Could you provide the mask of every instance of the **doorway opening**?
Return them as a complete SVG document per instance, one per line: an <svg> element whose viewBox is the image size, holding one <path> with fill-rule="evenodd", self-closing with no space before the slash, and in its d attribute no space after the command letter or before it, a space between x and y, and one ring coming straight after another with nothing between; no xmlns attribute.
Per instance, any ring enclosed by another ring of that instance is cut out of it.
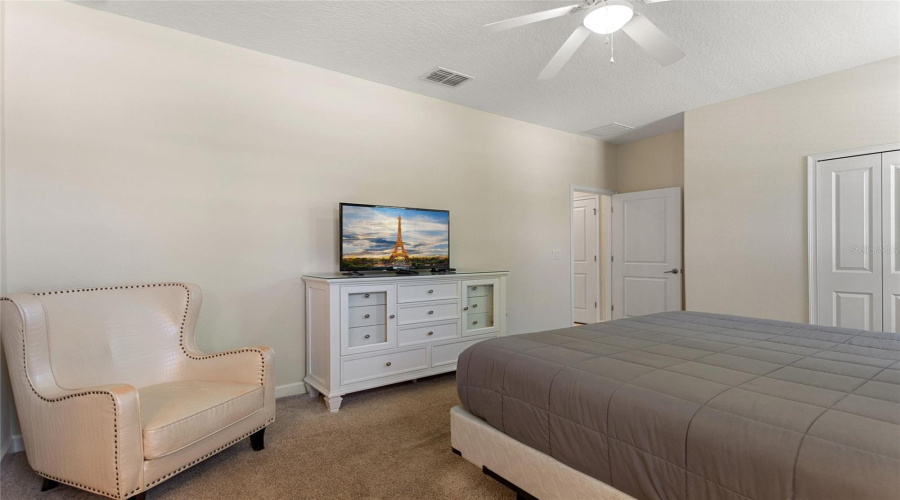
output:
<svg viewBox="0 0 900 500"><path fill-rule="evenodd" d="M571 233L570 252L571 312L573 325L595 323L611 319L610 309L611 305L610 228L610 212L612 191L604 189L574 186L570 188L570 223Z"/></svg>
<svg viewBox="0 0 900 500"><path fill-rule="evenodd" d="M682 195L680 187L658 189L617 194L609 190L571 186L570 191L570 245L571 323L577 325L659 313L683 310L682 211Z"/></svg>

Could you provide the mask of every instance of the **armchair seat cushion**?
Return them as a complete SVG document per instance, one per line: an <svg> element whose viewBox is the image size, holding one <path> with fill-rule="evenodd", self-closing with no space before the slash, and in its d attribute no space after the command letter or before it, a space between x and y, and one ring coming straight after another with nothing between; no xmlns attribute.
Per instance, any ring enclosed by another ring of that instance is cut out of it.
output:
<svg viewBox="0 0 900 500"><path fill-rule="evenodd" d="M261 410L264 405L264 386L253 384L195 381L176 381L138 388L140 403L143 449L145 459L156 459L177 451Z"/></svg>

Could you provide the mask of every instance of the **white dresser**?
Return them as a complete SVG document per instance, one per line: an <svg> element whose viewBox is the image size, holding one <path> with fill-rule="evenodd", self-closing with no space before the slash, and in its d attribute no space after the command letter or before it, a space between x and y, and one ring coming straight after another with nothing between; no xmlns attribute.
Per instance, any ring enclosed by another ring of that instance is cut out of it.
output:
<svg viewBox="0 0 900 500"><path fill-rule="evenodd" d="M505 333L506 271L458 273L441 275L423 271L421 275L401 276L390 274L352 278L338 273L303 276L306 285L307 351L307 368L304 380L309 393L314 396L321 392L330 411L338 412L344 394L455 370L459 354L470 345Z"/></svg>

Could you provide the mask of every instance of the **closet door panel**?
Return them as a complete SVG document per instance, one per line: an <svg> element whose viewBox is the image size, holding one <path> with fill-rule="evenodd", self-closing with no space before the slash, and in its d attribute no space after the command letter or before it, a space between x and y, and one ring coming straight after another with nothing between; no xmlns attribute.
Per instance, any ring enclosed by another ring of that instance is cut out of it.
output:
<svg viewBox="0 0 900 500"><path fill-rule="evenodd" d="M900 206L898 206L898 192L900 192L900 151L893 151L882 154L882 170L883 244L882 250L883 266L883 317L884 331L900 333L900 257L898 251L900 232Z"/></svg>
<svg viewBox="0 0 900 500"><path fill-rule="evenodd" d="M882 299L883 273L883 255L879 252L883 238L882 204L883 200L882 183L883 170L881 153L817 162L816 218L817 222L817 289L818 317L815 323L822 325L882 331L884 301Z"/></svg>

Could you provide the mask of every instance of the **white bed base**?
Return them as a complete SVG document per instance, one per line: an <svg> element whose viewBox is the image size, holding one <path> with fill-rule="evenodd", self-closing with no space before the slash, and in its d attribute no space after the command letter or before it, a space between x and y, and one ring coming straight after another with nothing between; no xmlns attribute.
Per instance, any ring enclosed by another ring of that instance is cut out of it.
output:
<svg viewBox="0 0 900 500"><path fill-rule="evenodd" d="M562 500L585 499L614 500L634 500L634 498L596 479L574 469L543 453L521 443L494 428L481 419L471 414L459 405L451 409L451 446L460 455L486 472L490 471L504 479L528 495L544 500L558 499Z"/></svg>

